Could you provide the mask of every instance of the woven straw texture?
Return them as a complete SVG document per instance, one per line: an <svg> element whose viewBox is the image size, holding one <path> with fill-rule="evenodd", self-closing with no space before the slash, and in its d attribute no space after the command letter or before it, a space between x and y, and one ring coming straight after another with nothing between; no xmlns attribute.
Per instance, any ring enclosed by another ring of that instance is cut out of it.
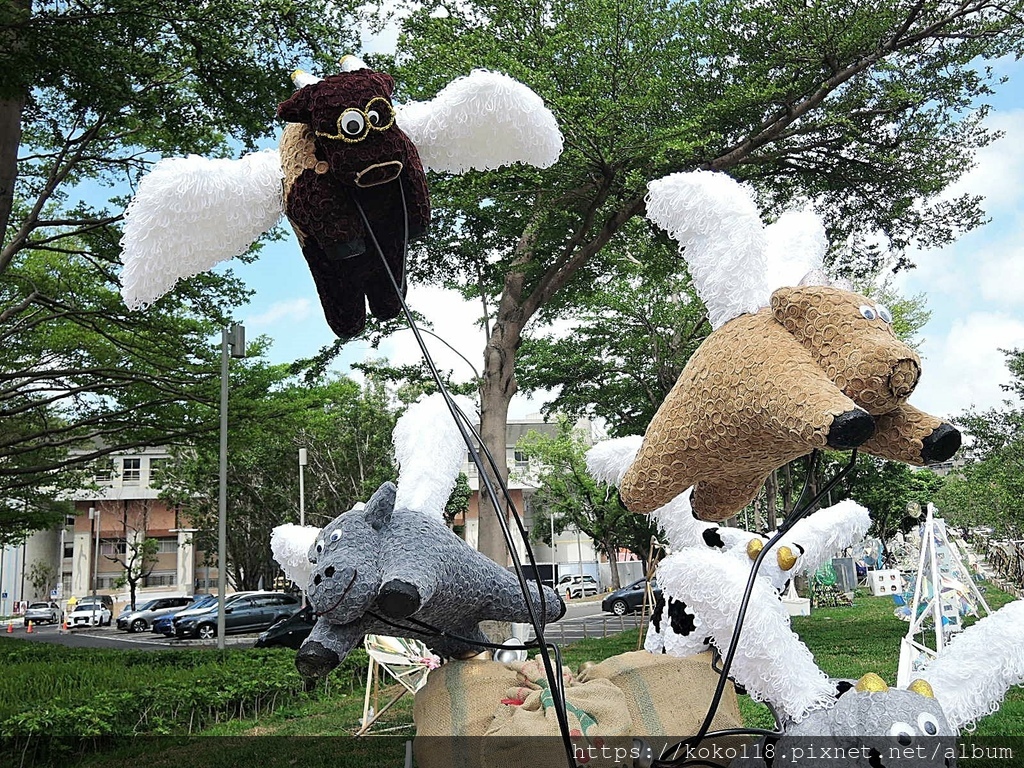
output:
<svg viewBox="0 0 1024 768"><path fill-rule="evenodd" d="M693 356L649 426L637 458L624 476L619 492L630 510L649 514L692 486L693 512L702 520L722 520L735 514L754 498L767 475L774 469L815 449L825 447L836 416L860 408L876 417L900 407L915 387L921 369L918 355L896 338L889 325L879 318L866 319L859 308L871 302L863 296L823 285L778 289L772 296L771 308L735 318L710 335ZM913 458L913 440L921 441L932 421L908 418L880 422L873 445L883 457L895 451L901 460L921 464L920 449Z"/></svg>

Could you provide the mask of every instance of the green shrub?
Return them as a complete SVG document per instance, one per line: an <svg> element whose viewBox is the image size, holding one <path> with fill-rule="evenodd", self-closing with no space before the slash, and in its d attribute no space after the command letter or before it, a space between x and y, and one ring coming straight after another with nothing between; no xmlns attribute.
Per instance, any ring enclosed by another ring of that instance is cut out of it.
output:
<svg viewBox="0 0 1024 768"><path fill-rule="evenodd" d="M367 660L364 651L354 652L325 682L309 692L294 666L294 652L282 649L217 651L212 649L174 650L157 653L75 649L21 641L7 641L0 645L0 665L6 672L0 679L0 764L16 766L58 763L72 753L102 748L113 740L144 734L190 733L224 719L259 716L299 697L346 695L362 682Z"/></svg>

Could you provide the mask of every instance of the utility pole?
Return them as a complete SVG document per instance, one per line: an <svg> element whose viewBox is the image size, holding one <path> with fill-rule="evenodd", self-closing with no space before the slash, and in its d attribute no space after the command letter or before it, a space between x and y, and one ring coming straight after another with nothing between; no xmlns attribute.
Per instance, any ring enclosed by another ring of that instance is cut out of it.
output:
<svg viewBox="0 0 1024 768"><path fill-rule="evenodd" d="M245 330L241 324L235 323L228 328L222 329L221 362L220 437L218 528L218 598L217 643L218 649L224 650L226 583L226 554L227 466L228 382L229 358L245 358Z"/></svg>

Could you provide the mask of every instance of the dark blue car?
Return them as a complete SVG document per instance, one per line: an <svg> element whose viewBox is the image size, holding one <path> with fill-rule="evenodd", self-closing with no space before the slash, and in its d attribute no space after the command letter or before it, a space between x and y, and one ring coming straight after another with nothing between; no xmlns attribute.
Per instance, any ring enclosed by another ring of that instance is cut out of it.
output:
<svg viewBox="0 0 1024 768"><path fill-rule="evenodd" d="M191 604L182 607L180 611L162 616L153 621L151 628L153 632L167 636L173 637L175 633L173 622L173 618L183 611L204 607L213 604L216 599L216 595L197 595Z"/></svg>

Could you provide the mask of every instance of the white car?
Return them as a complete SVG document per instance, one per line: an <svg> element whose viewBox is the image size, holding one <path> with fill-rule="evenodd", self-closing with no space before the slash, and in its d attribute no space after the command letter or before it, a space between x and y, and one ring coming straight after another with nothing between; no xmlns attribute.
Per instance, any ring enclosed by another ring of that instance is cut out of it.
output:
<svg viewBox="0 0 1024 768"><path fill-rule="evenodd" d="M560 595L569 594L570 598L575 598L593 595L597 595L599 591L599 586L596 580L591 576L586 574L582 575L574 574L576 575L566 575L559 579L557 586L557 590Z"/></svg>
<svg viewBox="0 0 1024 768"><path fill-rule="evenodd" d="M83 605L77 605L74 610L68 615L68 622L71 627L106 626L110 626L112 622L112 612L105 606L100 604L90 603Z"/></svg>

